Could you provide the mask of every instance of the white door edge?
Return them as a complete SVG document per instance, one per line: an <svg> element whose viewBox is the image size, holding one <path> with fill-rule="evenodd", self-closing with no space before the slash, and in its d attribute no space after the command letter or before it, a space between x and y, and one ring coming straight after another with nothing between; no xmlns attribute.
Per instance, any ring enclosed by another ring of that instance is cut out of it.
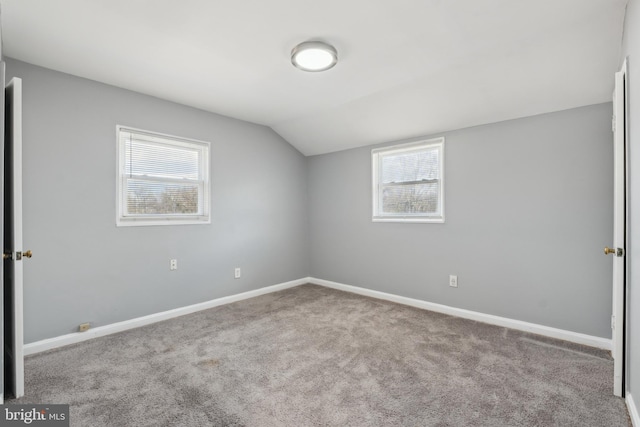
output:
<svg viewBox="0 0 640 427"><path fill-rule="evenodd" d="M6 126L11 126L13 141L7 142L13 145L13 191L14 247L16 251L23 251L22 220L22 80L18 78L13 78L6 87L12 91L12 105L8 108L12 108L12 123L7 123ZM23 260L14 260L14 299L13 303L14 309L14 340L13 344L14 354L14 384L15 388L14 393L16 398L22 397L24 393L24 370L23 291Z"/></svg>
<svg viewBox="0 0 640 427"><path fill-rule="evenodd" d="M622 248L623 256L613 256L612 299L612 356L614 360L614 395L623 397L624 371L624 324L625 316L624 312L625 284L625 258L624 254L626 234L626 169L625 142L626 134L625 105L626 95L625 91L626 65L625 60L620 72L615 73L615 87L613 99L614 122L614 225L613 248Z"/></svg>

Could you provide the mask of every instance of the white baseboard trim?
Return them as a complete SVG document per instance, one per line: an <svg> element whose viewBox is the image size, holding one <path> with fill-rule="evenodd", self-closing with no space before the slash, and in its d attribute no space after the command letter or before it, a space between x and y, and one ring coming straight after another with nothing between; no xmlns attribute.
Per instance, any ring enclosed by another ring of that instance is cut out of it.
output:
<svg viewBox="0 0 640 427"><path fill-rule="evenodd" d="M638 411L638 408L635 403L631 394L632 393L627 393L625 399L630 417L632 422L633 427L640 427L640 415Z"/></svg>
<svg viewBox="0 0 640 427"><path fill-rule="evenodd" d="M128 330L207 309L286 289L304 284L309 283L309 278L304 278L270 286L229 296L153 314L115 323L97 327L84 332L77 332L64 335L27 344L23 348L25 356L72 344Z"/></svg>
<svg viewBox="0 0 640 427"><path fill-rule="evenodd" d="M443 305L368 289L310 277L307 282L323 286L379 299L386 300L410 306L468 319L536 334L611 351L612 347L611 339L603 338L526 322Z"/></svg>
<svg viewBox="0 0 640 427"><path fill-rule="evenodd" d="M27 344L23 348L25 356L76 343L124 331L218 306L282 290L309 283L415 307L490 324L533 333L554 338L607 350L611 351L611 340L526 322L443 305L354 286L311 277L307 277L254 290L145 316L94 328L84 332L72 333Z"/></svg>

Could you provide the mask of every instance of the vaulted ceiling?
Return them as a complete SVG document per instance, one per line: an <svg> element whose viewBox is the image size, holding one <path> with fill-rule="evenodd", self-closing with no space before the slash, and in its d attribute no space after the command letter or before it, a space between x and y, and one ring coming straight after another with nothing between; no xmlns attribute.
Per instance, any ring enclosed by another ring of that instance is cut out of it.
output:
<svg viewBox="0 0 640 427"><path fill-rule="evenodd" d="M3 53L12 58L236 118L269 126L307 156L609 101L613 87L613 74L619 66L626 0L179 0L2 0ZM291 66L290 51L297 43L309 40L325 40L338 49L339 63L324 73L306 73Z"/></svg>

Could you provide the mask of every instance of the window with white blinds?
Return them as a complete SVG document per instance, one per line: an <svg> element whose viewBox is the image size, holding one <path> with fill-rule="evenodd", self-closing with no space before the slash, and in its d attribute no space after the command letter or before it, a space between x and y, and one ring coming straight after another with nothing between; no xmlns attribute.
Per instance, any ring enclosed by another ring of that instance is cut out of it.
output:
<svg viewBox="0 0 640 427"><path fill-rule="evenodd" d="M405 144L382 148L372 150L373 194L373 221L424 222L444 222L443 172L444 166L444 138L437 138L415 143Z"/></svg>
<svg viewBox="0 0 640 427"><path fill-rule="evenodd" d="M118 210L117 225L157 225L210 223L209 194L209 143L118 126Z"/></svg>

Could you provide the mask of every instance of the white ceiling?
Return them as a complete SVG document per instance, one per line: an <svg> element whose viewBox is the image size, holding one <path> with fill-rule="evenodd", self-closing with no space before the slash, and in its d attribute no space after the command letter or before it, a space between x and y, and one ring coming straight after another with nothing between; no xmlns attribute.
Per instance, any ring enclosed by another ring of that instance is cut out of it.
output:
<svg viewBox="0 0 640 427"><path fill-rule="evenodd" d="M20 60L244 120L268 125L307 156L608 101L613 88L613 74L619 65L626 0L135 0L1 0L4 54ZM336 67L324 73L305 73L290 65L290 51L298 42L323 39L336 47L340 59Z"/></svg>

